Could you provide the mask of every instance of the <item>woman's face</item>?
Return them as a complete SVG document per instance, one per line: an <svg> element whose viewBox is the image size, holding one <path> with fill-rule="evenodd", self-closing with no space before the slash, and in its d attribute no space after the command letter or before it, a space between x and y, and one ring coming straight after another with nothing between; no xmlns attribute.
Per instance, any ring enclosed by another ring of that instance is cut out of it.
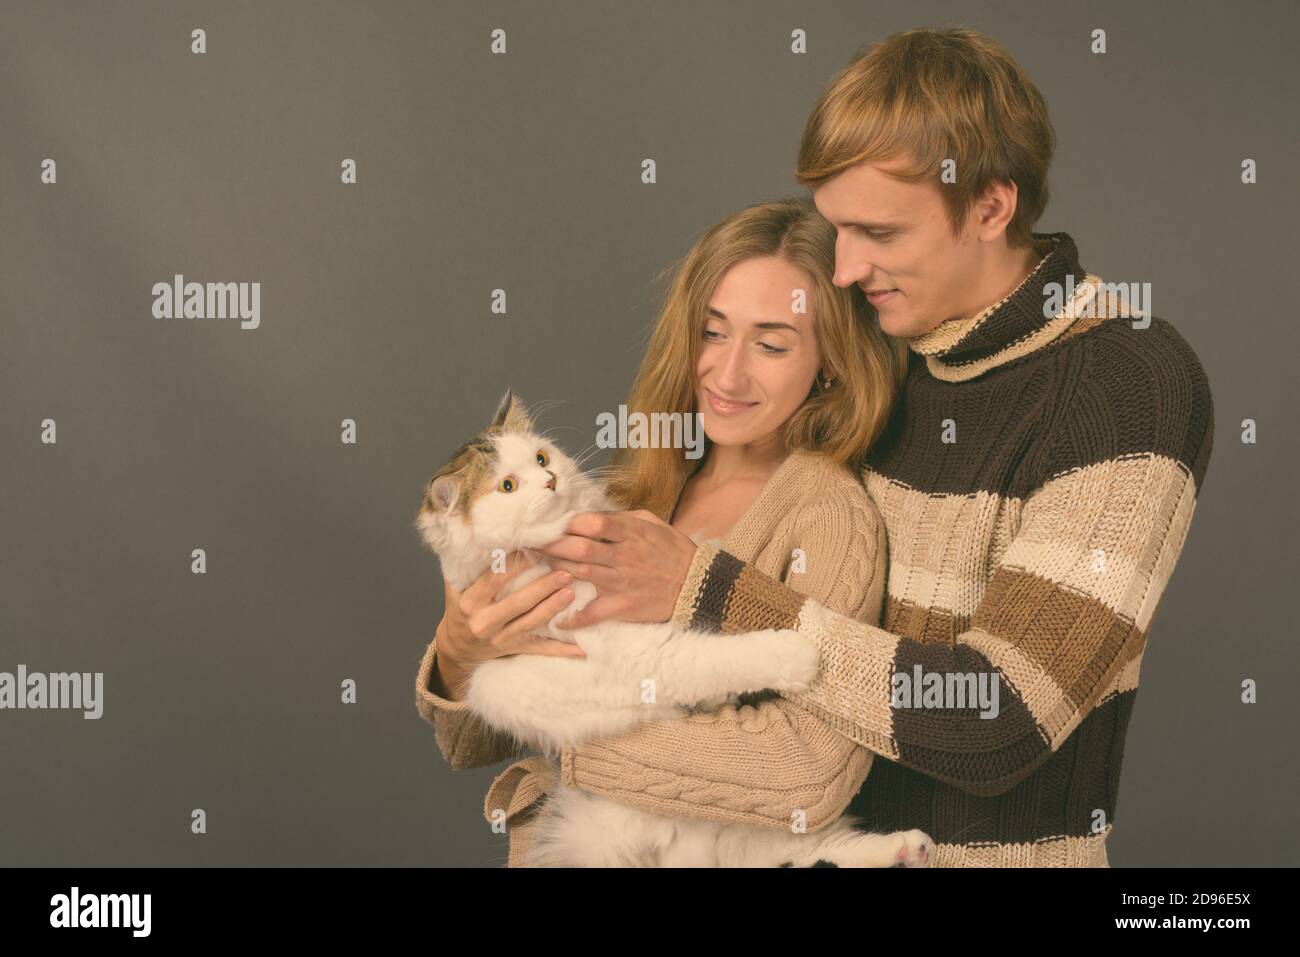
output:
<svg viewBox="0 0 1300 957"><path fill-rule="evenodd" d="M738 262L724 274L708 305L696 376L696 396L706 435L717 445L758 445L780 440L780 429L807 397L822 360L815 334L814 282L807 272L778 257L761 257ZM796 299L796 290L805 294Z"/></svg>

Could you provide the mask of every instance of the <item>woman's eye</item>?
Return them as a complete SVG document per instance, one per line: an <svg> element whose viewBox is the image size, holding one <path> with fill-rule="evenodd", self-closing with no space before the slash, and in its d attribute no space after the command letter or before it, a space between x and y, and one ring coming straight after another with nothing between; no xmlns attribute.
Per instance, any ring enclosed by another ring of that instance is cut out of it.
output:
<svg viewBox="0 0 1300 957"><path fill-rule="evenodd" d="M538 450L537 457L538 464L544 467L549 463L549 458L544 451Z"/></svg>
<svg viewBox="0 0 1300 957"><path fill-rule="evenodd" d="M763 342L757 343L765 353L774 355L784 353L789 349L775 347ZM715 342L720 341L723 337L723 333L713 330L705 329L703 333L703 338L707 341Z"/></svg>
<svg viewBox="0 0 1300 957"><path fill-rule="evenodd" d="M502 479L498 486L498 490L506 493L513 492L516 487L516 483L513 477L507 477Z"/></svg>

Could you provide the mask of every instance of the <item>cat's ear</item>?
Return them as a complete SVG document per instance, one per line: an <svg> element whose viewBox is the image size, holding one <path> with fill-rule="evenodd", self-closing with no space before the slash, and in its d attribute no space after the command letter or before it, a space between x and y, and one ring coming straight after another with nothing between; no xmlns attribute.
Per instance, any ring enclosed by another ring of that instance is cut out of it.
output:
<svg viewBox="0 0 1300 957"><path fill-rule="evenodd" d="M426 500L430 509L435 512L450 514L460 496L460 483L449 475L437 476L431 483L426 495Z"/></svg>
<svg viewBox="0 0 1300 957"><path fill-rule="evenodd" d="M489 428L506 432L532 431L532 423L527 411L521 400L508 388L500 402Z"/></svg>

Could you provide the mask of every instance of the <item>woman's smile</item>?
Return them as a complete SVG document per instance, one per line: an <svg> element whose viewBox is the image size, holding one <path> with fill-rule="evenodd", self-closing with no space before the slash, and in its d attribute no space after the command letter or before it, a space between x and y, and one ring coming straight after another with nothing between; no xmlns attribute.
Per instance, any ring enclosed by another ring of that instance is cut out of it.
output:
<svg viewBox="0 0 1300 957"><path fill-rule="evenodd" d="M711 406L715 413L725 416L730 416L743 413L757 406L758 402L730 402L721 398L705 386L704 390Z"/></svg>

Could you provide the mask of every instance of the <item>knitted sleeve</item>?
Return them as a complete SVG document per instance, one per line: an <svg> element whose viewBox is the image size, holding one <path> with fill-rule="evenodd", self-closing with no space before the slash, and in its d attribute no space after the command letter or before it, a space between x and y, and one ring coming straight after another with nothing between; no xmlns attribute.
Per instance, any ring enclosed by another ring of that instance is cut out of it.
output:
<svg viewBox="0 0 1300 957"><path fill-rule="evenodd" d="M429 687L436 663L436 636L427 647L418 672L416 686L416 705L421 716L433 726L437 744L443 756L454 769L472 768L496 763L525 754L527 749L511 736L490 727L471 711L465 701L452 701L438 695Z"/></svg>
<svg viewBox="0 0 1300 957"><path fill-rule="evenodd" d="M968 626L953 642L922 643L840 615L715 547L699 546L672 618L680 626L729 633L790 626L814 637L822 652L821 672L809 690L791 697L869 750L976 796L1005 793L1049 758L1097 705L1137 686L1140 659L1156 609L1183 546L1212 447L1213 411L1208 383L1198 361L1156 350L1126 347L1080 378L1041 452L1040 480L1023 499L1019 528L994 567ZM955 706L956 696L939 694L933 681L955 689L983 675L990 679L997 707ZM908 701L893 694L904 687L917 693Z"/></svg>
<svg viewBox="0 0 1300 957"><path fill-rule="evenodd" d="M562 752L561 778L568 784L653 813L669 816L788 829L796 822L813 832L840 817L870 771L873 756L802 705L768 692L768 699L675 719L647 722L628 732ZM784 577L794 591L844 613L850 621L880 622L886 559L884 523L864 489L836 488L803 507L793 524L791 565Z"/></svg>

